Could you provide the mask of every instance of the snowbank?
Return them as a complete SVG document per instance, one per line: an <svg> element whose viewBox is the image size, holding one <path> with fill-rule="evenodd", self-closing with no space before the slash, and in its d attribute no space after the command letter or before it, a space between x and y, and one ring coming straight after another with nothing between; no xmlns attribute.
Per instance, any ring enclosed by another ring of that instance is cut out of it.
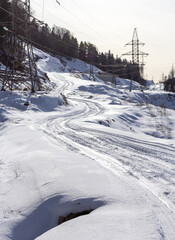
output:
<svg viewBox="0 0 175 240"><path fill-rule="evenodd" d="M34 50L38 58L37 65L41 75L47 74L48 83L52 82L52 90L33 94L19 91L11 92L0 92L0 231L0 235L3 240L50 240L54 239L85 240L95 239L146 240L174 240L175 232L175 201L174 188L175 184L174 175L175 153L174 107L175 95L157 90L144 90L140 91L138 83L133 83L133 91L129 92L130 84L129 80L118 79L115 87L109 84L88 80L88 65L78 60L57 59L42 51ZM92 213L78 217L58 225L59 217L79 212L92 209Z"/></svg>

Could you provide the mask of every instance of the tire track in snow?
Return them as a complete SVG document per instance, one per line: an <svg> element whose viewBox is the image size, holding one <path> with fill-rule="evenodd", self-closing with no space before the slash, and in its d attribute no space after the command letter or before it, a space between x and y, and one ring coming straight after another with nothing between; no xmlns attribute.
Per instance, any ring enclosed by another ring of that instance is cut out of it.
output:
<svg viewBox="0 0 175 240"><path fill-rule="evenodd" d="M58 142L64 143L65 147L67 147L83 154L98 162L109 170L125 179L128 183L133 185L138 184L149 190L152 194L153 201L160 200L161 211L158 212L169 230L168 236L166 239L174 240L175 228L175 220L173 219L171 213L169 216L169 210L175 212L174 202L172 202L173 196L168 200L168 194L173 194L170 187L175 184L174 168L175 160L175 155L174 148L166 145L153 143L113 133L109 133L107 128L104 127L104 131L91 129L87 127L82 127L80 123L80 118L83 122L87 117L98 115L105 111L101 105L92 100L79 98L75 98L71 97L69 100L74 102L79 105L78 109L74 108L67 112L44 119L40 127L45 133L52 137ZM71 84L63 78L60 79L64 83L59 92L66 90ZM163 191L167 188L168 189L166 197ZM76 119L79 119L79 124L76 123ZM166 188L161 189L161 185Z"/></svg>
<svg viewBox="0 0 175 240"><path fill-rule="evenodd" d="M109 152L107 153L100 148L99 150L92 148L92 144L97 140L93 138L87 133L82 136L77 137L77 135L76 130L72 131L72 129L67 129L65 132L65 129L61 127L63 133L61 136L59 135L60 127L60 122L58 126L58 119L53 119L55 120L51 121L45 125L44 129L48 129L47 130L50 137L52 135L55 139L55 133L58 132L56 139L60 142L64 143L66 147L68 145L73 147L73 150L85 155L96 161L106 168L108 169L122 178L126 180L130 184L136 186L137 184L138 183L153 193L153 197L152 197L154 202L157 202L157 197L163 203L171 209L171 205L167 204L167 202L160 198L155 191L157 189L153 189L153 185L149 190L149 186L147 181L146 183L144 178L136 181L132 176L131 173L132 170L129 170L127 165L123 164L121 160L123 159L117 160L112 157L109 156ZM161 216L161 219L164 219L164 225L166 225L166 228L169 229L168 233L169 237L165 237L167 238L165 239L174 240L174 233L175 235L174 228L174 219L172 219L168 215L167 208L160 204L161 206L161 210L159 209L158 215ZM61 126L65 126L65 120L62 119L61 124ZM88 137L87 141L84 140L85 137ZM90 142L90 138L92 138L92 142ZM83 141L82 142L79 140L83 139ZM101 142L96 141L100 144ZM88 113L86 110L86 114ZM67 130L69 134L66 132ZM82 112L81 115L82 117ZM138 190L139 192L139 187Z"/></svg>

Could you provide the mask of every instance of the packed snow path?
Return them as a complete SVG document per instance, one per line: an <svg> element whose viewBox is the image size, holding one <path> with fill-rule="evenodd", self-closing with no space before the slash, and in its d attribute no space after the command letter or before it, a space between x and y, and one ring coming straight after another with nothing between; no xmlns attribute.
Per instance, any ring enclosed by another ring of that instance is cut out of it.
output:
<svg viewBox="0 0 175 240"><path fill-rule="evenodd" d="M2 143L0 147L0 167L1 173L0 178L1 202L1 222L0 233L4 240L32 240L38 236L38 240L64 239L69 240L110 239L135 240L175 240L175 154L173 140L159 139L141 132L137 122L133 122L139 114L139 108L136 104L141 94L137 92L133 94L112 87L99 82L84 80L80 74L48 72L48 76L56 85L55 89L49 93L29 95L24 93L1 93L2 110L7 114L2 116L1 132L0 139ZM58 216L69 214L72 211L79 211L80 208L87 209L97 209L88 216L73 220L57 227ZM128 103L127 98L133 96L134 105ZM68 105L61 105L60 94L64 100ZM118 115L127 121L119 121ZM26 101L30 102L28 106L23 106ZM144 111L143 117L147 116Z"/></svg>
<svg viewBox="0 0 175 240"><path fill-rule="evenodd" d="M50 74L50 78L58 84L58 88L54 91L67 95L68 101L73 107L68 108L67 112L64 112L57 114L38 120L37 127L44 131L48 136L53 138L57 144L82 154L96 161L114 173L128 180L128 184L139 184L148 190L151 194L154 201L160 201L161 209L161 214L165 216L167 224L170 229L170 236L175 236L175 231L173 227L175 224L175 217L172 216L175 214L175 194L174 190L175 180L175 154L174 147L162 143L158 143L147 141L134 137L129 134L122 135L117 133L117 131L106 126L94 126L98 123L93 123L93 119L97 118L106 111L103 105L91 98L90 94L86 93L74 96L74 87L76 90L76 81L78 85L80 81L69 74L57 74ZM174 213L169 218L168 216L168 212Z"/></svg>
<svg viewBox="0 0 175 240"><path fill-rule="evenodd" d="M124 174L126 178L129 174L130 175L137 180L139 184L143 185L147 188L168 207L173 211L175 210L175 193L172 187L175 183L175 177L174 173L175 169L175 150L173 146L172 147L165 144L155 143L142 140L125 135L118 134L108 128L103 127L101 130L96 130L94 125L92 129L87 119L93 119L94 116L102 114L105 110L102 105L93 100L86 99L82 97L77 98L77 97L68 96L68 101L73 102L74 106L78 106L78 108L74 108L65 113L53 116L45 119L40 122L39 123L40 128L50 136L63 143L69 148L79 152L97 161L117 174ZM56 78L58 82L63 81L62 87L57 89L59 92L70 91L72 90L72 86L76 80L70 77L65 78L58 75Z"/></svg>

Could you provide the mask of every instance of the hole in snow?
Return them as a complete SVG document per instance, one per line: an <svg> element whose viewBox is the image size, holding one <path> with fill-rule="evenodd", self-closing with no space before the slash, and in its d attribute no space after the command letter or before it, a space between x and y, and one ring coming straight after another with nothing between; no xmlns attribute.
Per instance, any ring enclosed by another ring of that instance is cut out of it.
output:
<svg viewBox="0 0 175 240"><path fill-rule="evenodd" d="M71 213L68 215L64 217L65 216L60 216L59 219L59 223L58 221L59 225L67 221L71 220L80 216L86 215L92 212L93 210L92 208L91 210L87 210L80 212L75 213Z"/></svg>
<svg viewBox="0 0 175 240"><path fill-rule="evenodd" d="M87 198L72 200L68 200L62 196L58 196L49 199L45 201L32 211L28 214L24 213L21 218L17 224L13 229L11 239L16 240L33 240L47 231L55 227L59 227L58 224L58 220L61 223L79 216L87 214L96 209L104 205L104 202L94 198Z"/></svg>

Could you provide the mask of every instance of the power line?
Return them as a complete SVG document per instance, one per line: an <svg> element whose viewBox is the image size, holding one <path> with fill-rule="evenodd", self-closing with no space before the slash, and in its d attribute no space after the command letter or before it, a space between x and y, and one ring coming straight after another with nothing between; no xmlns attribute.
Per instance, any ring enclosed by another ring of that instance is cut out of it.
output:
<svg viewBox="0 0 175 240"><path fill-rule="evenodd" d="M61 7L64 8L65 12L66 11L76 19L84 26L85 26L92 31L98 35L102 38L102 41L104 39L109 42L110 41L106 38L105 37L105 36L99 33L92 28L81 20L81 19L76 16L71 12L63 6Z"/></svg>
<svg viewBox="0 0 175 240"><path fill-rule="evenodd" d="M139 72L135 70L133 71L127 72L125 73L121 73L115 74L113 75L126 76L128 74L134 74ZM104 71L111 74L112 76L113 74L109 71Z"/></svg>
<svg viewBox="0 0 175 240"><path fill-rule="evenodd" d="M121 36L112 31L108 28L105 27L102 23L98 21L90 14L77 4L75 0L72 0L73 3L83 12L92 19L93 19L93 21L100 25L104 30L109 32L117 36L117 37L121 37Z"/></svg>
<svg viewBox="0 0 175 240"><path fill-rule="evenodd" d="M94 64L95 66L112 67L121 66L122 68L116 70L120 71L123 70L123 67L126 67L126 64L122 65L124 64L120 64L106 65L102 65L95 63L91 63L91 65ZM32 43L43 48L44 49L49 50L49 51L54 53L55 54L62 55L58 52L56 52L51 49L44 46L33 41L31 41ZM17 36L19 37L24 41L28 40L24 37L19 35ZM119 73L119 76L125 76L129 73L125 72L127 73ZM133 70L135 71L130 71L129 74L139 73L137 72L139 71ZM106 73L110 73L111 75L115 75L117 74L113 74L109 71L105 71ZM92 75L93 75L92 71L91 74Z"/></svg>
<svg viewBox="0 0 175 240"><path fill-rule="evenodd" d="M65 44L69 46L77 47L77 46L71 43L67 43L69 42L64 41L64 45ZM57 41L61 42L63 41L52 36L51 38L56 40ZM0 8L2 9L6 12L12 15L10 12L5 9L1 7ZM24 23L25 21L22 19L18 17L17 18L17 19ZM35 26L31 25L31 27L37 29L37 30L39 29ZM44 22L37 19L37 21L41 22L40 23L44 24ZM35 17L31 15L30 15L34 20L35 18ZM24 28L23 30L19 25L19 29L20 27L24 32ZM43 33L46 35L47 35L44 31Z"/></svg>
<svg viewBox="0 0 175 240"><path fill-rule="evenodd" d="M50 52L56 54L63 55L65 55L60 52L56 52L52 49L48 47L42 45L34 41L30 41L34 44L35 44L35 46L41 47L41 48L46 50ZM66 44L68 46L73 47L77 47L77 50L80 50L80 47L71 43L69 43L65 41L64 40L64 44ZM50 35L49 37L52 39L62 43L62 40ZM37 30L39 29L34 25L31 25L31 27ZM18 17L18 19L22 22L24 22L24 20ZM96 53L95 55L92 51L91 54L92 56L96 56ZM47 32L46 34L43 30L43 34L47 36ZM24 41L24 37L20 36L19 37L23 38ZM24 30L22 27L21 29L24 31ZM6 12L11 13L9 12L5 10ZM33 15L32 17L34 18Z"/></svg>
<svg viewBox="0 0 175 240"><path fill-rule="evenodd" d="M33 43L36 45L48 50L54 53L56 53L55 51L49 48L37 43L33 41L30 42ZM69 43L65 43L68 45L74 46L76 45ZM20 37L24 40L25 40L27 39L21 36ZM38 28L32 25L30 26L33 27L35 27L38 31ZM22 21L23 23L24 21L18 17L18 19ZM54 38L55 40L60 41L62 41L57 39L57 38ZM91 53L92 55L97 56L95 54ZM59 53L61 52L57 53L57 54L63 55ZM33 19L36 19L33 17L32 15ZM44 31L43 33L45 34Z"/></svg>
<svg viewBox="0 0 175 240"><path fill-rule="evenodd" d="M65 25L73 29L76 27L74 26L73 26L69 24L68 24L57 16L53 15L54 14L45 9L45 11L44 9L45 13L47 13L50 18L51 16L60 22L61 22ZM86 33L80 31L76 29L76 32L89 37L92 37L93 39L98 41L99 40L91 36ZM36 5L40 7L40 3L39 5L36 1L33 1Z"/></svg>
<svg viewBox="0 0 175 240"><path fill-rule="evenodd" d="M96 35L100 36L101 39L100 40L101 42L102 40L105 44L107 44L105 43L110 41L113 45L117 45L115 43L108 39L103 35L96 31L87 24L80 19L80 18L75 15L70 11L62 5L61 6L62 8L81 23L84 27L88 28L92 33L92 30L95 34L96 32ZM70 25L66 23L61 19L57 17L51 13L47 10L44 11L48 13L49 13L49 18L50 16L54 17L65 24L66 25L70 26ZM81 34L82 34L94 39L95 40L99 42L99 40L99 39L98 39L93 36L89 35L86 33L81 32L78 30L79 31L75 30L78 32ZM32 1L37 5L40 6L36 1ZM74 26L72 27L71 25L71 28L74 28ZM105 40L107 41L104 41Z"/></svg>
<svg viewBox="0 0 175 240"><path fill-rule="evenodd" d="M43 24L45 23L33 16L34 15L29 14L30 17L34 19L41 24ZM12 12L8 11L8 10L3 8L3 7L0 6L0 10L1 9L12 16L13 15ZM16 18L17 19L24 23L25 23L25 21L17 16L15 16ZM10 21L9 23L11 23Z"/></svg>
<svg viewBox="0 0 175 240"><path fill-rule="evenodd" d="M69 46L76 47L76 45L71 43L69 43L65 41L64 40L64 44L68 45ZM59 42L61 42L63 41L55 37L51 36L49 37L53 39L54 39ZM12 14L12 13L8 11L1 7L0 6L1 9L5 11L5 12L10 14L11 16ZM18 17L16 18L21 21L23 23L24 23L26 22L22 19ZM36 26L32 25L31 24L31 28L35 28L37 31L38 29ZM26 30L20 26L17 27L24 31ZM44 31L43 34L47 36L47 35ZM33 17L32 15L33 19L36 19ZM12 30L11 32L13 32ZM3 26L3 23L2 24Z"/></svg>
<svg viewBox="0 0 175 240"><path fill-rule="evenodd" d="M54 54L63 55L63 56L65 55L61 53L50 48L36 42L32 40L31 39L31 43L39 47L41 47L41 48L46 50ZM25 41L28 40L23 36L19 34L16 35L22 40ZM74 45L70 43L70 44L66 42L64 42L65 44L72 47L72 46L76 46ZM62 41L54 37L51 37L51 39L54 39L58 41ZM13 33L13 30L9 30L8 28L8 32ZM96 56L95 54L91 53L92 56ZM47 37L47 34L43 32L45 36L46 35ZM37 28L33 26L33 27L37 29ZM78 50L80 49L78 46Z"/></svg>
<svg viewBox="0 0 175 240"><path fill-rule="evenodd" d="M93 65L101 67L109 67L114 66L112 67L121 66L122 68L120 69L116 69L119 70L123 70L123 67L124 67L128 66L125 64L121 64L107 65L101 65L94 62L93 64L92 62ZM54 54L63 55L58 52L56 52L49 48L37 43L38 42L32 41L32 43L45 49L51 51L49 52L53 52ZM26 38L19 35L19 37L23 39L24 40L26 40ZM131 73L138 73L138 71L134 71L136 70L129 72ZM123 74L119 74L121 75L125 75L128 73L121 73ZM110 73L109 71L105 71L105 72Z"/></svg>

